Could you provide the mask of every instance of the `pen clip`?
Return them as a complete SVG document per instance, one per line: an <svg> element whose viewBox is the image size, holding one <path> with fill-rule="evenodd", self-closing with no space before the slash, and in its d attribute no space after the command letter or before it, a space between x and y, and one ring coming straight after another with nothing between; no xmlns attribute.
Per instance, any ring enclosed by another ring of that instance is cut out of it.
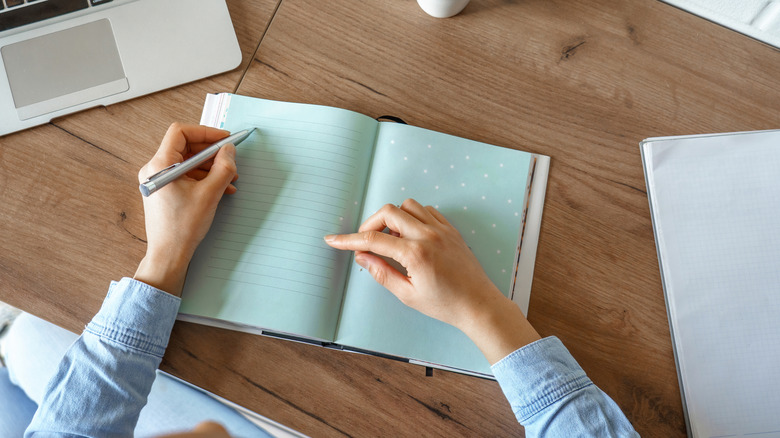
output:
<svg viewBox="0 0 780 438"><path fill-rule="evenodd" d="M169 171L183 163L175 163L159 171L147 178L145 182L149 182L153 180L155 178Z"/></svg>

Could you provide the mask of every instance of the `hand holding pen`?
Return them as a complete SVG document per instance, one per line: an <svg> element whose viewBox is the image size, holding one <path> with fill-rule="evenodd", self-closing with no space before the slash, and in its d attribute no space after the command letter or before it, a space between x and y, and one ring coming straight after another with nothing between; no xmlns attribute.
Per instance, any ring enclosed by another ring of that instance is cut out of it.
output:
<svg viewBox="0 0 780 438"><path fill-rule="evenodd" d="M184 175L200 167L207 161L214 157L223 146L230 144L237 145L247 138L256 128L249 130L243 130L228 136L201 150L186 160L174 163L152 175L140 184L139 188L144 197L148 197L157 190ZM193 149L198 150L197 145L191 145Z"/></svg>
<svg viewBox="0 0 780 438"><path fill-rule="evenodd" d="M168 130L156 154L139 172L139 183L155 182L156 193L143 197L147 239L147 252L136 273L136 278L165 291L178 295L181 291L187 266L196 248L210 227L218 204L223 195L236 193L236 187L232 184L238 178L235 160L236 150L226 131L199 125L189 125L174 123ZM165 189L160 190L160 181L165 181Z"/></svg>

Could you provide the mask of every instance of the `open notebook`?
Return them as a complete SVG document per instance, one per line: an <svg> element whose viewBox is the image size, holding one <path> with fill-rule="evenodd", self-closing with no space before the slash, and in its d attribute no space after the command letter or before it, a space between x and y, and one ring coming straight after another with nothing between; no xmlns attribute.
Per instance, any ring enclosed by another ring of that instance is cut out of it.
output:
<svg viewBox="0 0 780 438"><path fill-rule="evenodd" d="M493 146L403 124L377 121L362 114L337 108L265 100L222 93L207 97L202 123L234 131L255 126L258 130L237 147L238 193L223 198L212 227L190 265L180 310L182 319L236 329L309 341L332 347L381 354L489 376L489 365L475 345L457 329L409 309L353 262L351 253L330 248L322 241L325 234L354 232L360 223L386 203L399 204L411 196L425 205L435 205L460 231L495 284L527 312L549 158L520 151Z"/></svg>
<svg viewBox="0 0 780 438"><path fill-rule="evenodd" d="M694 437L780 437L780 296L780 131L739 133L647 139L641 145L651 211L670 326L689 434Z"/></svg>

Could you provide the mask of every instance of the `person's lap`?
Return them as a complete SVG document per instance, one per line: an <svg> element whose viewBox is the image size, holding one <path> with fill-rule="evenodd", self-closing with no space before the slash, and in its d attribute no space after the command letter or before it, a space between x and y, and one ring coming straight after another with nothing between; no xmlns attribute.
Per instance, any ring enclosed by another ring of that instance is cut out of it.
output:
<svg viewBox="0 0 780 438"><path fill-rule="evenodd" d="M37 406L33 401L28 398L22 390L11 382L8 376L8 370L0 366L0 436L5 437L21 437L32 418Z"/></svg>
<svg viewBox="0 0 780 438"><path fill-rule="evenodd" d="M77 339L77 335L24 312L16 319L3 339L3 348L7 369L0 370L0 404L5 412L0 413L0 436L21 436L21 432L12 433L12 431L25 429L44 394L47 383L70 345ZM166 375L158 372L146 405L142 411L135 432L136 436L150 436L191 429L201 421L212 420L223 424L234 437L268 436L265 432L247 420L234 410L189 386L185 385ZM10 411L6 406L15 406ZM6 413L10 415L6 422Z"/></svg>

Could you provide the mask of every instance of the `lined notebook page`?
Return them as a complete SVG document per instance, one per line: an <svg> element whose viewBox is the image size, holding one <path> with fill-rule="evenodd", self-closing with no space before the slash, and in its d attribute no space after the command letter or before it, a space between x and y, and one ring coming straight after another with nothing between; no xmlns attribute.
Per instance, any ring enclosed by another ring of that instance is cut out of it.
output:
<svg viewBox="0 0 780 438"><path fill-rule="evenodd" d="M233 132L253 127L258 130L237 147L238 192L222 200L210 232L198 249L189 270L180 313L210 317L285 332L330 340L334 337L350 253L335 250L325 245L323 238L325 234L350 232L356 228L377 122L366 116L340 109L262 100L233 95L230 101L222 127Z"/></svg>
<svg viewBox="0 0 780 438"><path fill-rule="evenodd" d="M780 338L780 171L780 131L680 138L650 139L642 146L661 269L680 378L690 427L694 437L780 437Z"/></svg>

